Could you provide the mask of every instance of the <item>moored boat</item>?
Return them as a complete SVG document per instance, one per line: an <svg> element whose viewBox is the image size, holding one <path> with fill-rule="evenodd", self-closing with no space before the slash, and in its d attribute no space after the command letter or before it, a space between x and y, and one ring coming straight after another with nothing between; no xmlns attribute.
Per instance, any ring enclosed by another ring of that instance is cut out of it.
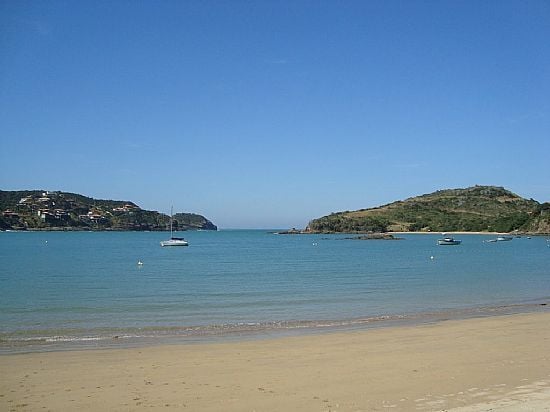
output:
<svg viewBox="0 0 550 412"><path fill-rule="evenodd" d="M461 244L461 240L455 239L452 237L445 237L442 239L438 239L437 244L440 245L457 245Z"/></svg>
<svg viewBox="0 0 550 412"><path fill-rule="evenodd" d="M514 238L511 236L499 236L495 239L498 241L510 241Z"/></svg>
<svg viewBox="0 0 550 412"><path fill-rule="evenodd" d="M171 236L169 240L165 240L160 242L161 247L170 246L187 246L190 244L184 238L174 237L173 234L173 208L171 208L170 223L170 232Z"/></svg>
<svg viewBox="0 0 550 412"><path fill-rule="evenodd" d="M187 246L190 244L183 238L171 237L169 240L161 241L160 244L162 246Z"/></svg>

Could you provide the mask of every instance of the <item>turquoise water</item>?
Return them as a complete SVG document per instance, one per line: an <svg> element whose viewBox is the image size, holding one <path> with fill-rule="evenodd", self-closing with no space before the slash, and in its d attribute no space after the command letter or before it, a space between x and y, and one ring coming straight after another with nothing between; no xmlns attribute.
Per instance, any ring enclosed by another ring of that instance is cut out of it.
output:
<svg viewBox="0 0 550 412"><path fill-rule="evenodd" d="M264 231L226 231L214 232L185 232L190 247L162 248L159 243L167 234L154 232L73 232L0 232L0 349L60 346L76 342L115 343L171 337L190 340L251 333L268 334L281 330L302 330L349 325L365 325L395 319L416 319L436 313L443 318L458 314L488 312L521 307L546 309L541 304L550 299L550 243L543 237L517 238L509 242L485 243L490 235L459 235L463 242L460 246L436 246L437 235L403 235L400 241L350 240L344 235L277 235Z"/></svg>

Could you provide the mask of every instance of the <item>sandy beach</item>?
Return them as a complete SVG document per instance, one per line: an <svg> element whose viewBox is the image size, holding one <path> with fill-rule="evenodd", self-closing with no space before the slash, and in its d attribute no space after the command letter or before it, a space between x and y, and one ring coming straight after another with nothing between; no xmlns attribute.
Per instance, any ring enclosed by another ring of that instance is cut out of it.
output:
<svg viewBox="0 0 550 412"><path fill-rule="evenodd" d="M240 342L157 346L139 348L0 355L0 411L41 410L62 411L71 410L101 411L156 410L229 411L340 411L410 410L431 411L445 410L468 411L550 411L550 313L536 313L442 322L434 324Z"/></svg>

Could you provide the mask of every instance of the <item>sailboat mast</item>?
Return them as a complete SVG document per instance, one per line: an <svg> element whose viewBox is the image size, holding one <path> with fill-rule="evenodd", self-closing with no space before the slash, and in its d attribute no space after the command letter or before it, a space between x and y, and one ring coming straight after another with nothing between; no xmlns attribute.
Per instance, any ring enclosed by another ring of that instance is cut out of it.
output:
<svg viewBox="0 0 550 412"><path fill-rule="evenodd" d="M172 231L173 223L173 206L171 206L170 224L170 226L171 238L173 235L173 229Z"/></svg>
<svg viewBox="0 0 550 412"><path fill-rule="evenodd" d="M190 244L183 238L173 237L173 206L171 206L170 215L170 238L169 240L161 241L160 244L162 246L187 246Z"/></svg>

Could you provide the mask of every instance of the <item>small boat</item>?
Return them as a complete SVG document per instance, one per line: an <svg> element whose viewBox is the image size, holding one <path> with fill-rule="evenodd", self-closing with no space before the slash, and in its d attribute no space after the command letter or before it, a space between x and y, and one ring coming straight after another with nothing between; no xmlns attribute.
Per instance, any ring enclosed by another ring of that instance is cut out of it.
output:
<svg viewBox="0 0 550 412"><path fill-rule="evenodd" d="M492 243L497 242L497 239L489 239L484 241L484 242L488 243Z"/></svg>
<svg viewBox="0 0 550 412"><path fill-rule="evenodd" d="M183 238L171 237L169 240L161 241L160 244L162 246L187 246L190 244Z"/></svg>
<svg viewBox="0 0 550 412"><path fill-rule="evenodd" d="M498 241L510 241L514 238L511 236L499 236L495 239Z"/></svg>
<svg viewBox="0 0 550 412"><path fill-rule="evenodd" d="M160 242L161 247L170 246L187 246L190 244L184 238L174 237L173 234L173 208L171 208L170 225L170 232L171 236L169 240L165 240Z"/></svg>
<svg viewBox="0 0 550 412"><path fill-rule="evenodd" d="M445 237L442 239L438 239L437 242L438 245L457 245L461 244L461 240L458 240L451 237Z"/></svg>

